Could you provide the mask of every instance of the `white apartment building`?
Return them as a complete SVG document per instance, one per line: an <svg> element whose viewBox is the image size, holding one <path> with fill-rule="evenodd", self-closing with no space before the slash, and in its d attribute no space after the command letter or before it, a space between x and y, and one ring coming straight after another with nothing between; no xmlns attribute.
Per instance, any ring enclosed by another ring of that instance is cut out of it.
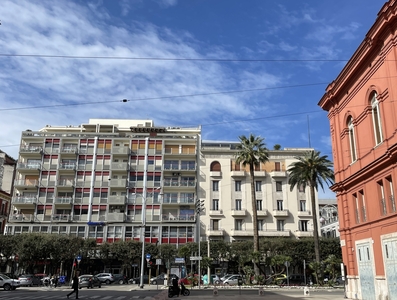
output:
<svg viewBox="0 0 397 300"><path fill-rule="evenodd" d="M141 228L144 227L144 238L146 242L182 244L195 241L196 224L195 203L197 192L197 158L201 132L201 128L155 127L152 120L90 119L88 123L77 126L48 126L38 131L25 130L22 134L12 200L13 210L9 217L9 222L5 230L5 234L18 234L26 232L41 232L73 235L88 238L95 238L98 243L132 239L142 241Z"/></svg>
<svg viewBox="0 0 397 300"><path fill-rule="evenodd" d="M235 163L236 147L238 143L210 141L201 144L201 153L199 171L199 198L205 201L205 208L200 217L201 221L201 239L222 240L229 242L240 240L252 240L253 232L253 224L249 167L244 167ZM295 149L287 148L283 150L269 150L269 162L256 168L255 173L255 188L257 207L259 237L307 237L313 235L313 225L309 190L301 190L295 187L291 192L288 183L288 175L287 170L290 164L295 161L294 157L299 156L312 149L304 148Z"/></svg>

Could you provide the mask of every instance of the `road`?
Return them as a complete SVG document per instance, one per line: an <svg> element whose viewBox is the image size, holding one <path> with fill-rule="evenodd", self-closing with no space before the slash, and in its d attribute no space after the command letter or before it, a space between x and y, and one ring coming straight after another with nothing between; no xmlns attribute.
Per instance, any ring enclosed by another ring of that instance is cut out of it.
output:
<svg viewBox="0 0 397 300"><path fill-rule="evenodd" d="M310 290L310 295L304 295L303 289L299 289L279 288L280 289L264 289L264 295L260 297L257 289L218 289L218 296L214 296L212 289L193 289L189 297L174 297L171 299L198 300L248 300L255 299L278 300L306 299L331 300L340 300L344 299L344 294L342 289L330 289ZM168 299L167 290L162 289L155 286L150 287L146 285L144 289L140 289L135 285L111 285L104 286L100 289L88 289L84 288L79 290L79 299L96 300L137 300L141 299L150 300L164 300ZM6 291L0 290L0 300L48 300L67 299L66 295L71 292L70 288L63 287L54 289L55 288L31 287L33 288L23 287L13 291ZM75 299L75 295L71 295L70 299Z"/></svg>

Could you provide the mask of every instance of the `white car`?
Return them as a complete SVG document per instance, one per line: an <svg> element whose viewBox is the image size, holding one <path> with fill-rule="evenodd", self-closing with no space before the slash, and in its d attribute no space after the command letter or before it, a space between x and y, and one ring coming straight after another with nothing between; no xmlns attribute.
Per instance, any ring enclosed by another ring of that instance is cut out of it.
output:
<svg viewBox="0 0 397 300"><path fill-rule="evenodd" d="M19 287L20 287L20 281L13 279L3 274L0 274L0 287L4 288L5 291L14 290Z"/></svg>

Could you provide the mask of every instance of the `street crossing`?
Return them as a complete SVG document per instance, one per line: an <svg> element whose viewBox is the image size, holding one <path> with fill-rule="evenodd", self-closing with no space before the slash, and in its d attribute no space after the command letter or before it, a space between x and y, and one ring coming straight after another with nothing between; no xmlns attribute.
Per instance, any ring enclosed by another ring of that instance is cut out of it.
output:
<svg viewBox="0 0 397 300"><path fill-rule="evenodd" d="M55 295L55 294L42 295L44 294L36 295L16 295L18 294L12 295L11 293L1 292L0 295L0 299L9 300L23 300L27 299L32 300L48 300L67 299L66 294L61 295L59 294ZM79 295L79 299L90 300L90 299L95 300L132 300L136 299L143 300L149 300L154 299L150 296L137 296L139 295L132 296L128 295L118 296L106 295L108 296L97 294L99 295ZM73 294L69 299L73 300L75 297Z"/></svg>

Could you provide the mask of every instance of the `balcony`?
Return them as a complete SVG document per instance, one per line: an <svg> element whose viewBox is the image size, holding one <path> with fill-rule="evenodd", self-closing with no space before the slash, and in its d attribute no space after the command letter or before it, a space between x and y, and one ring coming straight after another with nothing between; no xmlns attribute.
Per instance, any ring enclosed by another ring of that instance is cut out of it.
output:
<svg viewBox="0 0 397 300"><path fill-rule="evenodd" d="M78 148L76 147L62 147L60 150L60 154L65 155L69 154L74 156L78 154Z"/></svg>
<svg viewBox="0 0 397 300"><path fill-rule="evenodd" d="M108 213L107 216L106 221L109 222L124 222L125 220L125 214L123 213Z"/></svg>
<svg viewBox="0 0 397 300"><path fill-rule="evenodd" d="M312 217L311 212L312 211L306 210L304 211L298 211L297 214L298 217L310 217L310 218Z"/></svg>
<svg viewBox="0 0 397 300"><path fill-rule="evenodd" d="M43 151L42 147L30 146L23 146L25 147L21 147L19 152L20 152L21 155L26 156L31 156L29 155L36 156L40 155L44 152Z"/></svg>
<svg viewBox="0 0 397 300"><path fill-rule="evenodd" d="M289 210L285 209L283 210L274 210L273 212L273 216L276 217L281 217L283 218L288 217L289 213Z"/></svg>
<svg viewBox="0 0 397 300"><path fill-rule="evenodd" d="M17 188L22 188L33 189L37 188L39 184L38 180L20 179L22 180L16 180L14 183L14 187Z"/></svg>
<svg viewBox="0 0 397 300"><path fill-rule="evenodd" d="M21 196L17 197L13 197L12 200L12 205L19 207L32 208L34 207L37 202L37 197L25 196Z"/></svg>
<svg viewBox="0 0 397 300"><path fill-rule="evenodd" d="M208 236L223 236L224 234L224 229L220 228L209 228L207 231Z"/></svg>
<svg viewBox="0 0 397 300"><path fill-rule="evenodd" d="M216 210L210 210L209 212L209 216L214 217L220 217L224 215L222 210L220 209Z"/></svg>
<svg viewBox="0 0 397 300"><path fill-rule="evenodd" d="M73 188L75 184L74 185L74 180L68 179L61 179L63 180L59 180L57 183L58 188L60 187Z"/></svg>
<svg viewBox="0 0 397 300"><path fill-rule="evenodd" d="M193 189L196 185L196 181L194 180L164 180L163 182L163 186L166 187L193 187Z"/></svg>
<svg viewBox="0 0 397 300"><path fill-rule="evenodd" d="M273 177L287 177L287 172L285 171L277 170L279 171L274 170L270 172L270 175Z"/></svg>
<svg viewBox="0 0 397 300"><path fill-rule="evenodd" d="M266 171L259 170L257 171L255 170L254 172L255 178L260 177L266 177L267 175Z"/></svg>
<svg viewBox="0 0 397 300"><path fill-rule="evenodd" d="M34 172L42 170L41 169L41 163L18 163L17 165L17 169L20 171L34 171Z"/></svg>
<svg viewBox="0 0 397 300"><path fill-rule="evenodd" d="M128 164L126 163L112 163L111 166L111 170L114 171L126 171L128 166Z"/></svg>
<svg viewBox="0 0 397 300"><path fill-rule="evenodd" d="M60 171L75 171L77 166L75 165L77 164L71 163L60 163L58 167Z"/></svg>
<svg viewBox="0 0 397 300"><path fill-rule="evenodd" d="M116 205L117 204L124 205L126 202L126 196L124 195L113 195L108 197L108 204L112 204Z"/></svg>
<svg viewBox="0 0 397 300"><path fill-rule="evenodd" d="M127 180L125 179L111 179L109 185L112 189L113 186L113 188L117 187L122 188L126 188L127 182Z"/></svg>
<svg viewBox="0 0 397 300"><path fill-rule="evenodd" d="M264 217L268 216L268 211L267 209L263 209L261 210L257 210L257 217Z"/></svg>
<svg viewBox="0 0 397 300"><path fill-rule="evenodd" d="M51 221L54 222L70 222L71 220L71 216L68 214L56 214L51 216Z"/></svg>
<svg viewBox="0 0 397 300"><path fill-rule="evenodd" d="M35 219L34 218L32 214L12 214L14 215L10 215L9 220L11 222L31 222Z"/></svg>
<svg viewBox="0 0 397 300"><path fill-rule="evenodd" d="M220 171L210 171L210 177L222 177L222 172Z"/></svg>
<svg viewBox="0 0 397 300"><path fill-rule="evenodd" d="M54 201L55 206L60 207L70 208L70 207L73 202L73 198L71 197L56 197L55 196Z"/></svg>
<svg viewBox="0 0 397 300"><path fill-rule="evenodd" d="M180 222L178 221L187 222L195 222L196 218L197 217L193 214L194 215L180 215L166 214L162 214L161 216L161 220L164 222L168 222L166 221L173 222Z"/></svg>
<svg viewBox="0 0 397 300"><path fill-rule="evenodd" d="M166 171L170 171L168 170L175 171L173 170L178 171L179 171L180 167L179 169L179 163L175 163L177 164L164 164L163 166L163 170Z"/></svg>
<svg viewBox="0 0 397 300"><path fill-rule="evenodd" d="M246 172L243 170L232 170L231 172L231 176L234 177L244 177L246 176Z"/></svg>
<svg viewBox="0 0 397 300"><path fill-rule="evenodd" d="M291 234L290 230L286 230L268 229L262 229L264 230L259 230L259 236L262 237L289 237Z"/></svg>
<svg viewBox="0 0 397 300"><path fill-rule="evenodd" d="M130 153L130 148L125 146L114 146L111 150L112 154L115 155L126 155Z"/></svg>
<svg viewBox="0 0 397 300"><path fill-rule="evenodd" d="M311 237L313 236L313 232L312 230L304 231L300 231L298 230L294 232L294 235L297 237Z"/></svg>
<svg viewBox="0 0 397 300"><path fill-rule="evenodd" d="M234 209L231 210L231 215L235 217L245 217L247 214L247 210L245 209L238 210Z"/></svg>
<svg viewBox="0 0 397 300"><path fill-rule="evenodd" d="M253 230L239 229L232 229L231 232L231 236L237 236L252 237L253 235Z"/></svg>

